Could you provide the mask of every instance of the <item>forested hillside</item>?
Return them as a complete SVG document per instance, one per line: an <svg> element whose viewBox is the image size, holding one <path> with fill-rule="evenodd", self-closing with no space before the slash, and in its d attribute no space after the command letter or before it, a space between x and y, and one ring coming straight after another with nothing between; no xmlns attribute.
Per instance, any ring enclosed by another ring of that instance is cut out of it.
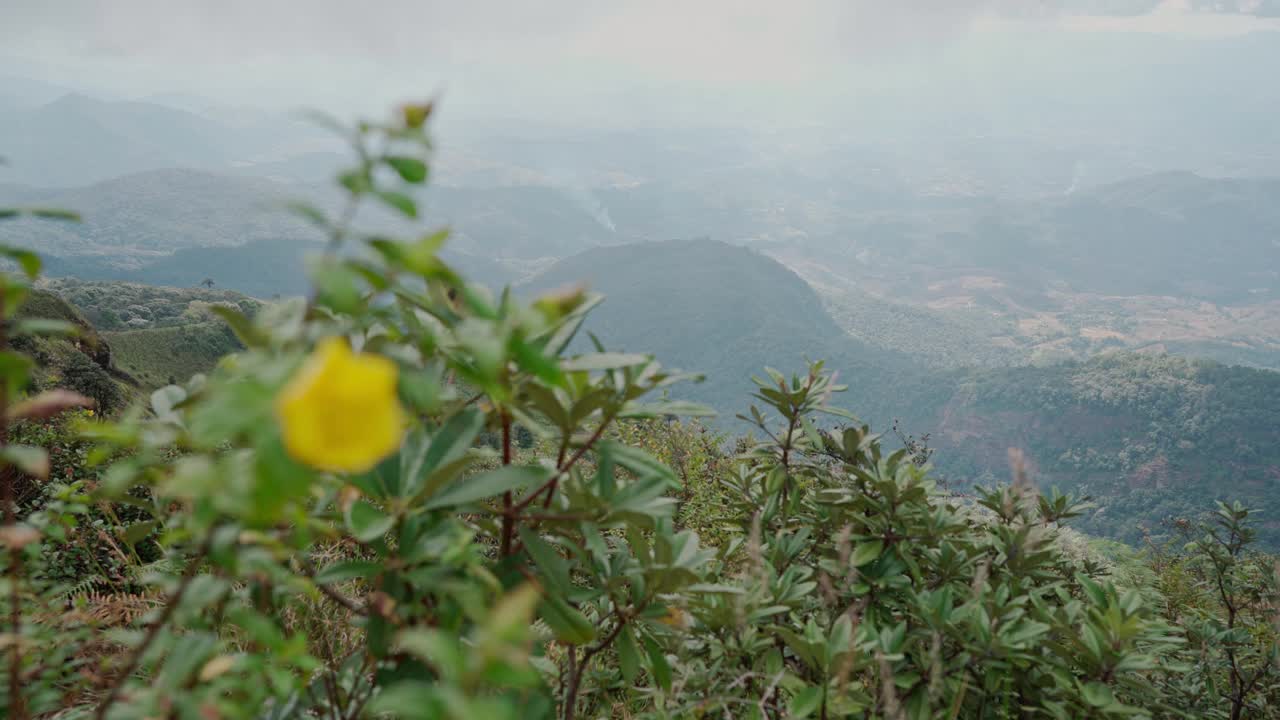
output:
<svg viewBox="0 0 1280 720"><path fill-rule="evenodd" d="M1040 368L1022 367L960 374L949 399L939 407L924 406L908 427L931 434L939 469L949 478L995 484L1008 476L1007 448L1025 449L1037 483L1095 497L1096 507L1078 522L1083 530L1140 545L1146 533L1164 538L1170 534L1169 520L1196 516L1216 500L1236 497L1266 511L1259 522L1262 536L1271 547L1280 546L1280 503L1280 373L1158 355L1122 354Z"/></svg>

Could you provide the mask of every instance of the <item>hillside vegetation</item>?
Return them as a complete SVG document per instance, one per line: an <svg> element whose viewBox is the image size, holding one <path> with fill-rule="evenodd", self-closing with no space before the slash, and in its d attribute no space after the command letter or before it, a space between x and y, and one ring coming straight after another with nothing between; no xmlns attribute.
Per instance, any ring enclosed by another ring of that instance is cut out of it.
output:
<svg viewBox="0 0 1280 720"><path fill-rule="evenodd" d="M80 393L93 400L99 411L110 412L121 409L136 397L138 389L137 381L117 367L110 344L70 303L52 292L33 290L17 315L17 321L29 320L62 322L75 330L71 336L30 336L14 340L15 347L33 359L34 365L30 379L31 391L37 392L54 388L66 388Z"/></svg>
<svg viewBox="0 0 1280 720"><path fill-rule="evenodd" d="M138 284L57 279L43 282L23 311L32 317L72 322L79 330L71 340L36 338L41 368L36 377L39 384L79 389L77 375L85 375L106 384L108 378L117 390L112 401L98 403L107 410L117 408L142 391L149 391L210 371L222 357L244 348L226 323L213 312L217 306L252 316L260 309L262 303L230 291L147 286ZM98 370L89 368L86 359Z"/></svg>
<svg viewBox="0 0 1280 720"><path fill-rule="evenodd" d="M1280 509L1280 373L1166 356L1123 354L1047 367L1019 367L960 375L951 396L940 406L923 406L909 428L930 433L940 471L956 480L988 484L1008 476L1007 447L1025 449L1037 483L1095 497L1096 507L1077 522L1080 529L1140 545L1148 534L1159 540L1170 537L1172 521L1197 515L1215 500L1238 498L1264 511L1259 522L1260 537L1271 547L1280 547L1280 522L1274 517Z"/></svg>
<svg viewBox="0 0 1280 720"><path fill-rule="evenodd" d="M768 256L713 241L678 241L595 249L566 260L531 280L528 291L545 291L581 280L607 297L585 326L609 346L627 350L647 347L671 365L710 376L683 393L719 410L721 427L742 428L732 417L744 410L738 398L750 387L745 380L763 366L791 367L807 358L820 358L850 385L845 404L862 419L887 429L896 418L911 435L929 435L939 473L959 489L1009 478L1008 449L1025 450L1033 480L1046 489L1055 486L1096 497L1098 506L1080 521L1091 532L1140 544L1148 532L1157 539L1168 537L1170 521L1199 514L1216 499L1239 498L1270 510L1280 489L1280 373L1159 355L1115 354L1084 362L952 371L930 369L910 356L875 348L846 335L826 313L811 287ZM1264 515L1259 532L1268 546L1280 547L1280 525Z"/></svg>

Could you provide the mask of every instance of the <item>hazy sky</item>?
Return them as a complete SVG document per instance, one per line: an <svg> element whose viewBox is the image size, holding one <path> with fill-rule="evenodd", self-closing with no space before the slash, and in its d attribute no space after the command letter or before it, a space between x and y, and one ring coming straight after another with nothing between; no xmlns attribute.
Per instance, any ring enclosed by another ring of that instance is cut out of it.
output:
<svg viewBox="0 0 1280 720"><path fill-rule="evenodd" d="M455 117L503 115L607 123L659 113L714 122L801 121L856 91L926 82L941 70L954 74L957 63L977 63L969 77L987 72L983 52L1010 53L1004 38L1057 37L1085 31L1137 32L1176 36L1217 36L1278 28L1277 21L1248 15L1198 12L1185 0L442 0L1 0L0 74L25 76L115 96L136 97L159 92L188 92L227 102L279 107L310 105L371 108L418 95L443 94ZM1238 0L1245 11L1267 10L1264 0Z"/></svg>

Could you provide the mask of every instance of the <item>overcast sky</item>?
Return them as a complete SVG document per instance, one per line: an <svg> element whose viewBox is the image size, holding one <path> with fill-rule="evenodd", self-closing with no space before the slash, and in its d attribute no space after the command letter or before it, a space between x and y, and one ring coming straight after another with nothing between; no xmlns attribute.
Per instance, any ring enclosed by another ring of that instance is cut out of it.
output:
<svg viewBox="0 0 1280 720"><path fill-rule="evenodd" d="M1173 36L1223 36L1277 28L1277 20L1251 16L1269 7L1263 0L1238 0L1245 13L1198 12L1185 0L504 0L1 0L0 74L35 78L101 94L134 98L160 92L186 92L230 103L277 107L314 106L369 109L415 96L441 93L455 117L524 116L584 123L605 123L657 113L723 123L746 114L791 123L819 113L834 98L865 90L922 82L965 61L977 63L968 78L984 82L983 52L1009 52L1007 38L1056 38L1082 32L1135 32Z"/></svg>

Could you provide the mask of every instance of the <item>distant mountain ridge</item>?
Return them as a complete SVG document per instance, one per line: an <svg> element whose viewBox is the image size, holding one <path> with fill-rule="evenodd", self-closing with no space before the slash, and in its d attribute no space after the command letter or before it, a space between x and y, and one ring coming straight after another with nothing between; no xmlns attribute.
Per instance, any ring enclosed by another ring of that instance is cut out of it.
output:
<svg viewBox="0 0 1280 720"><path fill-rule="evenodd" d="M0 237L57 256L84 255L107 256L108 261L121 266L135 266L145 259L183 248L237 245L257 239L288 237L319 239L316 229L286 212L281 203L291 195L291 187L261 179L237 177L188 169L167 169L147 171L81 187L49 190L9 186L0 188L0 204L56 207L80 212L81 223L53 225L29 220L17 220L0 229Z"/></svg>
<svg viewBox="0 0 1280 720"><path fill-rule="evenodd" d="M178 167L228 171L240 164L272 160L335 145L316 128L292 119L264 115L233 123L167 105L133 100L103 100L71 92L46 103L33 106L0 107L0 151L9 160L2 177L6 180L42 187L63 187L83 185L148 170Z"/></svg>

